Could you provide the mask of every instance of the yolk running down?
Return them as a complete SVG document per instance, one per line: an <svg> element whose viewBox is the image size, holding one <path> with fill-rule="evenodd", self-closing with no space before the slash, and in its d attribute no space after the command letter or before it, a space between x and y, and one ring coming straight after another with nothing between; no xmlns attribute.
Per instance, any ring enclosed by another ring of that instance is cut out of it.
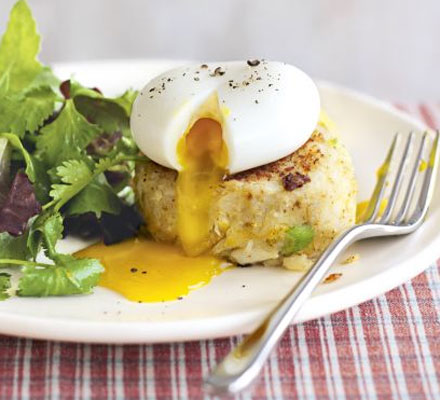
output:
<svg viewBox="0 0 440 400"><path fill-rule="evenodd" d="M176 151L182 169L179 173L177 181L177 211L179 246L163 244L142 238L135 238L109 247L102 244L94 245L77 253L78 257L98 258L106 268L100 279L100 285L118 292L130 300L144 302L154 302L175 300L210 282L211 278L223 272L227 264L222 260L206 254L211 247L209 214L217 188L226 172L228 163L228 152L222 136L223 113L219 109L217 95L210 97L201 108L178 143Z"/></svg>
<svg viewBox="0 0 440 400"><path fill-rule="evenodd" d="M106 268L100 279L99 285L116 291L123 295L129 300L141 302L155 302L176 300L186 295L191 291L207 284L213 277L222 273L225 269L225 263L221 260L211 256L187 257L175 246L157 243L143 238L136 238L110 246L102 244L97 244L75 253L79 258L98 258Z"/></svg>
<svg viewBox="0 0 440 400"><path fill-rule="evenodd" d="M177 154L183 170L179 172L177 184L178 233L180 244L187 255L194 256L205 253L213 245L209 241L209 232L210 228L209 213L216 189L225 174L228 162L228 156L227 149L222 137L222 126L218 121L212 118L204 117L197 120L179 142L177 148Z"/></svg>

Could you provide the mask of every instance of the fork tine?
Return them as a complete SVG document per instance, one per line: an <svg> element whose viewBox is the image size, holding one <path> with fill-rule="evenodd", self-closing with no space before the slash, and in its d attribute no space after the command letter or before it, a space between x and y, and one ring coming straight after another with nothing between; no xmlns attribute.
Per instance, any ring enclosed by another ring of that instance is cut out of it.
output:
<svg viewBox="0 0 440 400"><path fill-rule="evenodd" d="M408 187L404 199L403 203L394 221L394 224L397 225L401 223L405 218L408 212L414 193L416 187L417 179L417 174L419 170L421 163L423 159L423 155L425 150L428 137L428 132L426 131L423 135L416 158L414 163L409 182Z"/></svg>
<svg viewBox="0 0 440 400"><path fill-rule="evenodd" d="M421 190L415 211L410 218L408 222L409 224L413 224L419 222L423 220L428 210L429 205L434 189L434 185L438 170L440 153L439 148L440 148L439 139L440 135L438 130L435 135L435 136L430 154L429 160Z"/></svg>
<svg viewBox="0 0 440 400"><path fill-rule="evenodd" d="M388 223L391 216L393 212L400 190L401 185L403 180L404 172L406 169L410 152L415 135L414 132L411 132L408 137L403 154L402 154L397 173L391 192L386 209L380 219L380 223Z"/></svg>
<svg viewBox="0 0 440 400"><path fill-rule="evenodd" d="M369 223L373 222L376 218L379 212L381 202L385 191L385 187L386 181L389 171L390 163L392 158L398 141L401 136L398 132L394 137L393 141L383 165L380 169L380 171L377 182L363 219L365 223Z"/></svg>

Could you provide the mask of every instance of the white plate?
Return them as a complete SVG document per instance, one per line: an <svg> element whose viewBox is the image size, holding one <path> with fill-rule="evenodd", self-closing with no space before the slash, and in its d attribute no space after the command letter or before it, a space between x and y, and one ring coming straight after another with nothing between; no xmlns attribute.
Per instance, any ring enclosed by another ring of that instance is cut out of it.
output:
<svg viewBox="0 0 440 400"><path fill-rule="evenodd" d="M15 298L0 303L0 333L46 339L110 343L160 342L192 340L219 337L249 332L299 278L300 274L277 268L251 267L231 270L214 279L210 284L192 293L185 300L155 304L140 304L129 302L117 294L103 288L96 288L94 295L63 298ZM440 255L440 191L437 189L428 220L417 232L407 237L365 241L354 246L348 253L360 253L360 262L347 266L335 265L334 270L343 272L342 278L331 284L321 285L299 314L296 321L305 321L340 310L370 299L408 280L421 272ZM345 143L352 154L360 186L360 199L366 199L374 184L375 171L381 163L392 136L396 131L425 130L425 124L375 99L326 83L320 83L323 105L337 125ZM62 78L72 75L85 84L99 87L107 93L115 94L129 87L139 88L149 79L166 68L174 66L176 62L121 61L115 62L81 63L57 65L55 70ZM71 252L84 245L78 241L68 240L61 245Z"/></svg>

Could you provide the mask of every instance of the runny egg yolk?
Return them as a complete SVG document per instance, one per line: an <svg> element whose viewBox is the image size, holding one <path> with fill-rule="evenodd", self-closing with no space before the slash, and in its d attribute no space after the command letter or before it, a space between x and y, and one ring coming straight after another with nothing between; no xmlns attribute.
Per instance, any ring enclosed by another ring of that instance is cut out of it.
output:
<svg viewBox="0 0 440 400"><path fill-rule="evenodd" d="M136 238L111 246L100 244L94 245L77 253L78 257L98 258L106 268L100 279L99 285L116 291L133 301L152 302L175 300L208 283L212 278L224 271L224 261L220 259L206 254L213 244L209 241L210 233L209 214L216 190L227 170L228 160L228 152L222 136L222 119L225 111L220 112L217 96L212 96L202 106L177 145L177 155L182 168L178 175L177 184L177 214L178 246L158 243L144 238Z"/></svg>
<svg viewBox="0 0 440 400"><path fill-rule="evenodd" d="M207 252L212 245L209 240L209 232L210 228L209 215L212 202L215 196L216 189L226 172L228 161L228 152L222 136L222 125L212 112L205 116L198 118L179 142L177 148L177 153L182 169L178 174L177 185L177 211L178 235L180 244L187 255L196 256Z"/></svg>
<svg viewBox="0 0 440 400"><path fill-rule="evenodd" d="M186 295L191 291L207 284L212 278L224 271L225 264L222 260L212 256L187 257L178 247L151 241L144 238L135 238L121 243L109 246L100 243L89 247L76 253L77 258L96 258L100 260L105 268L98 285L117 291L128 299L139 302L155 302L176 300Z"/></svg>

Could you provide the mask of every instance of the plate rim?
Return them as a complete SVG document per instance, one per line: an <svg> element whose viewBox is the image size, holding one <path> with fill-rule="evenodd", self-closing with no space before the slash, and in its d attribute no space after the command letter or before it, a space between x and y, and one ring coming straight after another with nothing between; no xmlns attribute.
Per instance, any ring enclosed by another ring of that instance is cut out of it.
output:
<svg viewBox="0 0 440 400"><path fill-rule="evenodd" d="M245 311L219 316L198 318L191 321L191 327L186 329L176 337L175 332L177 328L182 332L182 321L162 321L158 322L144 321L95 321L78 319L37 317L26 315L16 315L0 310L1 334L48 340L57 340L73 342L125 344L134 343L160 343L209 339L247 333L252 330L267 312L266 308ZM316 295L310 298L305 306L292 323L304 322L349 308L378 296L406 282L421 273L436 261L434 249L440 247L440 234L425 247L406 260L373 276L341 287L333 291ZM319 89L333 90L376 109L389 113L422 130L430 129L420 119L394 107L390 103L370 95L329 81L316 79ZM121 65L183 63L188 61L160 59L121 59L119 60L98 60L55 63L53 67L71 68L77 66L116 64ZM375 287L373 296L370 291L359 290L360 287L366 285ZM344 302L341 307L338 302L328 300L335 297L344 296ZM328 303L324 313L320 310L323 301ZM397 268L401 269L398 280L395 276Z"/></svg>

